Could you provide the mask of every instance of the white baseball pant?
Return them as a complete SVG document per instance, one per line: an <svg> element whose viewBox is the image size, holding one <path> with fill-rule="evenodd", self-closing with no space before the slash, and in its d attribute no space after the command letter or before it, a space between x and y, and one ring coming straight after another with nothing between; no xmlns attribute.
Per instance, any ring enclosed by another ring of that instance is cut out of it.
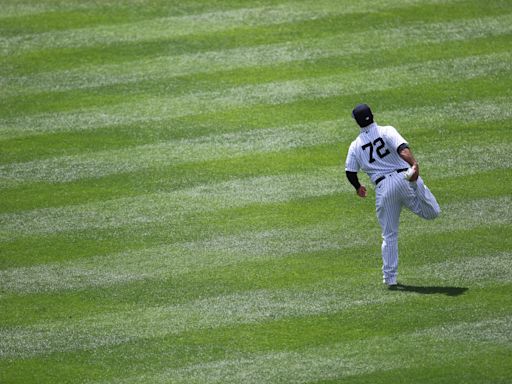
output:
<svg viewBox="0 0 512 384"><path fill-rule="evenodd" d="M419 216L425 219L430 220L436 218L441 212L439 205L431 192L425 185L420 176L417 181L412 183L405 179L403 173L394 172L387 175L376 187L376 213L382 229L383 243L382 241L383 279L384 283L389 285L396 284L398 272L398 236L399 220L402 207L406 207Z"/></svg>

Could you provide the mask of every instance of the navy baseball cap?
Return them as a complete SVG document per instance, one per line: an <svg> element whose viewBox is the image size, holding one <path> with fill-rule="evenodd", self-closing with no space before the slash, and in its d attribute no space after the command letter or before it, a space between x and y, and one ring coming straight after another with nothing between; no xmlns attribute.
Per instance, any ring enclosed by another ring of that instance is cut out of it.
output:
<svg viewBox="0 0 512 384"><path fill-rule="evenodd" d="M353 109L352 114L352 116L356 121L360 127L365 127L373 123L374 121L372 112L370 108L367 104L359 104Z"/></svg>

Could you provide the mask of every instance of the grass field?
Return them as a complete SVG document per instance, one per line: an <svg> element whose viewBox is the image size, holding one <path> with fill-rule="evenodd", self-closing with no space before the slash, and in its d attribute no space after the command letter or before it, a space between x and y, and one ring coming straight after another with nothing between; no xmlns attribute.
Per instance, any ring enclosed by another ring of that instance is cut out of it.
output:
<svg viewBox="0 0 512 384"><path fill-rule="evenodd" d="M0 0L0 383L511 383L512 379L512 6L511 0L295 0L172 0ZM343 173L347 148L359 131L349 112L360 101L372 105L377 123L395 126L410 143L421 165L422 174L444 211L436 221L425 221L404 210L401 221L399 279L408 289L389 292L381 282L380 235L372 187L366 200L358 199Z"/></svg>

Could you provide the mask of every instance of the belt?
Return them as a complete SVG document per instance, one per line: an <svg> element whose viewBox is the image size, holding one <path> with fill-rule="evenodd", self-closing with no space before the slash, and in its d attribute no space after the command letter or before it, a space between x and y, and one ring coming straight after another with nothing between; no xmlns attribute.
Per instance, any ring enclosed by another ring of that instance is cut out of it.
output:
<svg viewBox="0 0 512 384"><path fill-rule="evenodd" d="M385 179L386 176L381 176L375 180L375 185L378 185L381 181ZM403 172L408 170L408 168L403 168L401 169L397 169L396 172L399 173Z"/></svg>

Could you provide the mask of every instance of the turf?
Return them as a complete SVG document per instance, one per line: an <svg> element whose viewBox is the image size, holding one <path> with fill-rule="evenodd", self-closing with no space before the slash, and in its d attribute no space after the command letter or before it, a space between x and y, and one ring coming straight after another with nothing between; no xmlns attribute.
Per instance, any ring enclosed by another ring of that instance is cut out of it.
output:
<svg viewBox="0 0 512 384"><path fill-rule="evenodd" d="M276 0L160 1L0 0L0 383L507 383L512 381L512 155L512 53L512 6L509 1L449 0L294 1ZM404 210L400 230L400 290L388 291L380 281L380 229L375 216L373 190L367 200L358 199L344 175L345 152L358 131L349 113L359 101L372 105L378 123L393 125L408 139L421 165L421 173L441 204L442 216L429 223Z"/></svg>

